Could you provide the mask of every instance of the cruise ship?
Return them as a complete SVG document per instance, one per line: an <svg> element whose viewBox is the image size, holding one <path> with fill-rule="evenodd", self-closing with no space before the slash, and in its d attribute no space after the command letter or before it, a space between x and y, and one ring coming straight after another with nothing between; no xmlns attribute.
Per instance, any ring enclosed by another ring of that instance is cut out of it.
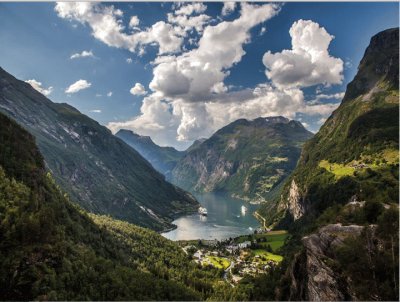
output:
<svg viewBox="0 0 400 302"><path fill-rule="evenodd" d="M200 215L207 216L208 213L206 208L203 207L199 207L198 212Z"/></svg>

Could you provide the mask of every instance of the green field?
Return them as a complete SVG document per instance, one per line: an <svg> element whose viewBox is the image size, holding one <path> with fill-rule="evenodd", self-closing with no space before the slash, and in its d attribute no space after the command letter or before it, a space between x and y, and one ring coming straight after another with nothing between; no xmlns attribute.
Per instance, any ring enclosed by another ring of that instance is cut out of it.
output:
<svg viewBox="0 0 400 302"><path fill-rule="evenodd" d="M355 160L347 164L330 163L329 161L323 160L319 162L319 167L323 168L329 172L333 173L335 175L335 179L339 179L345 176L353 176L355 171L359 170L365 170L365 168L358 169L351 166L355 164L366 163L370 169L375 170L380 168L385 167L389 164L393 164L398 163L399 159L399 155L398 150L386 149L381 152L374 155L362 155L360 160Z"/></svg>
<svg viewBox="0 0 400 302"><path fill-rule="evenodd" d="M319 164L319 167L323 168L328 171L334 174L336 179L340 179L341 177L348 176L353 176L355 170L356 169L347 165L346 165L334 163L330 163L326 160L322 160Z"/></svg>
<svg viewBox="0 0 400 302"><path fill-rule="evenodd" d="M254 256L258 256L262 257L260 258L262 262L266 262L271 260L278 263L282 261L283 259L283 257L279 255L274 254L261 249L255 249L257 250L253 250L252 252Z"/></svg>
<svg viewBox="0 0 400 302"><path fill-rule="evenodd" d="M283 245L285 241L285 240L288 236L287 232L283 230L279 230L277 231L271 231L267 233L257 234L251 235L251 240L263 238L266 238L267 242L261 242L258 244L266 248L269 244L273 252L275 252L279 250ZM241 236L237 238L236 242L239 243L249 240L249 236Z"/></svg>
<svg viewBox="0 0 400 302"><path fill-rule="evenodd" d="M220 269L227 269L230 265L230 261L226 258L214 256L208 256L206 257L209 263L213 266Z"/></svg>

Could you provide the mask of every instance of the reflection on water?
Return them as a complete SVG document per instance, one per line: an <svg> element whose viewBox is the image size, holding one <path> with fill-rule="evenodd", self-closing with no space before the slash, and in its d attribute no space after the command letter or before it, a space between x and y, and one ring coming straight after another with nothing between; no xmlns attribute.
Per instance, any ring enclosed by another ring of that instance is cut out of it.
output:
<svg viewBox="0 0 400 302"><path fill-rule="evenodd" d="M165 237L172 240L210 239L217 239L219 240L240 235L252 233L259 225L258 221L254 218L253 213L258 207L248 204L241 200L231 198L221 194L207 193L208 194L195 195L202 206L208 209L208 216L204 216L197 214L186 216L176 219L173 223L177 225L177 229L161 234Z"/></svg>

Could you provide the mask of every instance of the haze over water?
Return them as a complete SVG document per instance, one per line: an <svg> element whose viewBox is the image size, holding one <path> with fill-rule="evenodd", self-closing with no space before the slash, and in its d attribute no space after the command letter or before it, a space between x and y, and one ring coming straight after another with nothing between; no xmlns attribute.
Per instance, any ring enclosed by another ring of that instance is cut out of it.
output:
<svg viewBox="0 0 400 302"><path fill-rule="evenodd" d="M221 240L241 235L253 233L260 225L253 215L253 212L257 209L257 205L252 205L241 200L232 198L226 195L210 193L195 195L202 206L207 208L209 215L205 217L198 214L189 215L179 218L172 222L178 227L176 229L162 234L165 237L172 240L216 239ZM242 206L246 207L248 211L242 211Z"/></svg>

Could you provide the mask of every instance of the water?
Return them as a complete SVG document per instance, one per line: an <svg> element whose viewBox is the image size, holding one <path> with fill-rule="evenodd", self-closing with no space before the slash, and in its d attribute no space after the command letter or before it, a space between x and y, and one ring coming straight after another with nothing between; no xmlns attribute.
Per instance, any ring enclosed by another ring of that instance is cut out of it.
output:
<svg viewBox="0 0 400 302"><path fill-rule="evenodd" d="M172 222L178 227L171 231L161 234L165 237L171 240L217 239L221 240L241 235L253 233L260 225L253 215L253 212L257 209L257 205L252 205L241 200L232 198L225 195L210 193L195 195L202 206L207 208L208 212L208 216L203 216L196 214L181 217ZM248 211L242 211L242 206L246 207Z"/></svg>

